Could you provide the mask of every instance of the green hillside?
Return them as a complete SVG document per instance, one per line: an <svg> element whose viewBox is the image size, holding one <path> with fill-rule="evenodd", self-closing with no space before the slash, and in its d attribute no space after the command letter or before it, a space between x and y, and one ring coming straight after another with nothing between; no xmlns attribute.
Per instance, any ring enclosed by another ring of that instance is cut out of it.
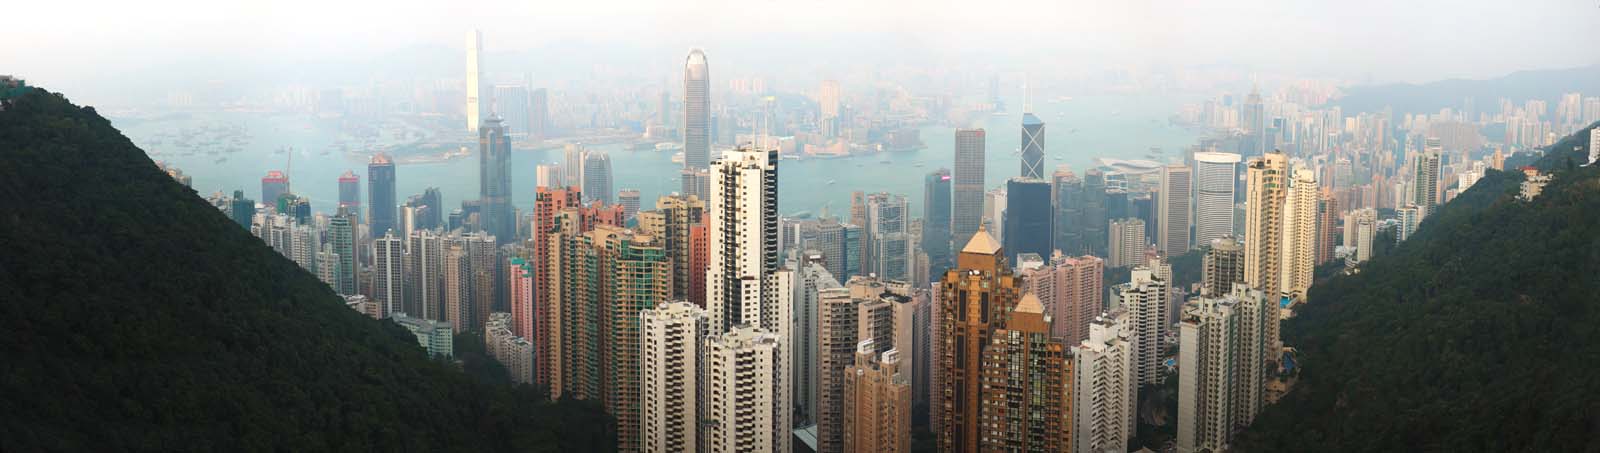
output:
<svg viewBox="0 0 1600 453"><path fill-rule="evenodd" d="M150 159L92 109L76 107L59 95L37 90L8 102L0 112L0 238L0 358L0 451L76 450L317 451L592 451L612 449L612 423L593 405L570 402L549 403L532 387L511 388L470 379L453 365L428 359L410 334L394 324L368 319L346 308L332 291L157 169Z"/></svg>
<svg viewBox="0 0 1600 453"><path fill-rule="evenodd" d="M1534 451L1600 451L1600 378L1600 290L1600 168L1570 168L1566 164L1576 137L1564 140L1537 166L1558 171L1553 182L1531 203L1515 198L1522 176L1516 172L1493 172L1425 221L1413 238L1364 265L1359 275L1335 277L1314 286L1308 298L1313 302L1284 324L1284 343L1298 348L1303 369L1298 386L1237 439L1237 451L1360 452L1419 451Z"/></svg>

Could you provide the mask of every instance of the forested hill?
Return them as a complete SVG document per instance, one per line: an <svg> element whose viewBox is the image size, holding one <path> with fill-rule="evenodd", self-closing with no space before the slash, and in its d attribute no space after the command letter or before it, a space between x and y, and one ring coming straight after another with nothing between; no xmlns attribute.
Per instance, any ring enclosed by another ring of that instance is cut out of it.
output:
<svg viewBox="0 0 1600 453"><path fill-rule="evenodd" d="M1284 325L1284 343L1298 348L1303 368L1298 386L1277 405L1269 407L1236 442L1237 451L1361 452L1600 451L1600 378L1600 261L1600 168L1571 166L1572 156L1587 152L1586 131L1558 143L1537 166L1555 171L1554 181L1531 203L1516 199L1522 173L1493 172L1425 221L1417 233L1390 253L1363 265L1358 275L1336 277L1313 286L1308 305Z"/></svg>
<svg viewBox="0 0 1600 453"><path fill-rule="evenodd" d="M35 89L0 108L0 246L0 358L0 451L196 450L201 451L594 451L611 449L610 421L591 404L546 402L533 388L495 386L471 379L448 363L429 360L405 329L356 314L314 277L275 252L155 167L152 161L91 108L76 107L59 95Z"/></svg>

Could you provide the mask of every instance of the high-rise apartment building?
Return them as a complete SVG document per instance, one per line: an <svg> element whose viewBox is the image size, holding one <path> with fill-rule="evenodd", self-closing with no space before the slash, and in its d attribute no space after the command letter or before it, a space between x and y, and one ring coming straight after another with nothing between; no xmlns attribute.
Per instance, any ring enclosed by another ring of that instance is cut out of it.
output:
<svg viewBox="0 0 1600 453"><path fill-rule="evenodd" d="M981 359L995 329L1003 326L1005 317L1021 298L1022 280L1007 265L1003 247L983 230L979 228L962 249L955 268L945 272L940 288L940 301L934 335L936 351L935 380L940 391L933 410L940 413L936 418L941 425L934 427L940 451L978 452L984 423L981 417L983 382Z"/></svg>
<svg viewBox="0 0 1600 453"><path fill-rule="evenodd" d="M788 417L775 416L789 411L786 387L777 383L782 378L774 373L780 369L783 355L780 336L755 326L740 324L721 334L712 333L705 339L704 354L705 364L703 393L705 434L704 451L711 453L757 452L787 453L791 450L792 427L787 423Z"/></svg>
<svg viewBox="0 0 1600 453"><path fill-rule="evenodd" d="M513 383L531 383L533 368L531 357L532 345L527 339L514 335L509 328L511 317L509 313L498 312L490 314L485 322L485 333L484 337L486 351L498 362L505 367Z"/></svg>
<svg viewBox="0 0 1600 453"><path fill-rule="evenodd" d="M337 214L329 220L328 235L333 254L336 255L335 280L334 288L337 293L343 295L355 295L360 293L357 284L357 265L358 261L356 239L356 223L354 214L348 210L339 210Z"/></svg>
<svg viewBox="0 0 1600 453"><path fill-rule="evenodd" d="M569 187L576 188L581 192L583 181L584 183L583 174L586 151L581 144L571 143L564 145L562 165L564 172L565 183L561 187Z"/></svg>
<svg viewBox="0 0 1600 453"><path fill-rule="evenodd" d="M1213 152L1199 152L1194 154L1194 184L1195 188L1194 209L1194 243L1198 246L1209 244L1216 239L1235 234L1234 218L1235 192L1238 180L1238 168L1241 158L1238 154Z"/></svg>
<svg viewBox="0 0 1600 453"><path fill-rule="evenodd" d="M1243 282L1244 266L1244 245L1229 235L1212 241L1203 258L1202 270L1201 291L1201 296L1218 297L1231 293L1235 284Z"/></svg>
<svg viewBox="0 0 1600 453"><path fill-rule="evenodd" d="M408 243L405 264L404 306L407 313L421 318L438 321L454 321L444 309L444 263L447 238L432 231L418 229L407 238ZM527 334L519 334L527 338Z"/></svg>
<svg viewBox="0 0 1600 453"><path fill-rule="evenodd" d="M704 419L699 393L703 366L701 348L706 332L706 315L703 309L681 300L659 305L640 314L640 376L639 397L641 404L639 430L641 434L640 451L655 453L673 453L699 450L701 423Z"/></svg>
<svg viewBox="0 0 1600 453"><path fill-rule="evenodd" d="M1318 200L1318 185L1313 171L1298 166L1293 172L1285 197L1283 225L1284 230L1283 243L1282 274L1281 278L1283 294L1302 300L1313 282L1318 234L1317 214Z"/></svg>
<svg viewBox="0 0 1600 453"><path fill-rule="evenodd" d="M1107 266L1114 268L1130 266L1144 262L1146 241L1145 234L1146 227L1143 221L1136 218L1125 218L1111 221L1109 227Z"/></svg>
<svg viewBox="0 0 1600 453"><path fill-rule="evenodd" d="M1099 316L1090 323L1089 338L1073 347L1072 411L1073 425L1071 434L1075 452L1124 451L1134 434L1139 385L1135 372L1135 357L1127 315L1120 311L1113 311Z"/></svg>
<svg viewBox="0 0 1600 453"><path fill-rule="evenodd" d="M844 370L843 401L842 452L855 452L909 453L910 449L912 391L908 376L903 370L899 351L893 349L879 353L876 344L871 339L860 342L857 346L853 365Z"/></svg>
<svg viewBox="0 0 1600 453"><path fill-rule="evenodd" d="M983 129L958 129L955 133L954 169L952 173L951 194L951 232L953 241L963 244L973 236L981 222L984 201L985 133Z"/></svg>
<svg viewBox="0 0 1600 453"><path fill-rule="evenodd" d="M986 384L981 400L980 450L985 451L1067 451L1071 449L1072 427L1072 365L1067 342L1052 335L1051 323L1039 298L1030 294L1023 296L1005 323L1005 327L994 331L991 343L983 353L981 373Z"/></svg>
<svg viewBox="0 0 1600 453"><path fill-rule="evenodd" d="M599 251L602 258L600 272L611 274L598 277L608 285L601 294L608 296L599 300L602 336L606 348L603 352L602 367L603 406L618 422L618 447L620 451L638 451L642 448L641 429L641 397L640 392L642 364L641 351L645 346L641 335L640 314L668 301L671 286L670 267L665 249L659 240L643 234L630 235L628 231L602 226L590 234L605 234L606 250Z"/></svg>
<svg viewBox="0 0 1600 453"><path fill-rule="evenodd" d="M1190 223L1192 168L1179 164L1173 164L1162 167L1160 175L1159 202L1158 210L1159 224L1157 243L1157 249L1169 256L1176 256L1187 252L1190 246Z"/></svg>
<svg viewBox="0 0 1600 453"><path fill-rule="evenodd" d="M1118 299L1117 308L1124 311L1127 316L1126 323L1134 355L1135 379L1141 386L1160 383L1163 366L1161 362L1167 332L1170 297L1170 282L1159 275L1150 267L1142 265L1132 268L1129 282L1115 286L1111 291Z"/></svg>
<svg viewBox="0 0 1600 453"><path fill-rule="evenodd" d="M819 397L818 386L819 376L820 341L823 325L821 321L824 295L835 298L840 291L847 292L822 264L814 260L808 260L801 263L795 273L794 294L793 351L794 375L793 396L801 421L815 422ZM830 299L830 304L839 301Z"/></svg>
<svg viewBox="0 0 1600 453"><path fill-rule="evenodd" d="M1283 153L1269 152L1259 158L1252 159L1247 166L1246 223L1243 284L1275 297L1282 292L1282 277L1284 218L1288 179L1288 159ZM1278 345L1278 337L1275 322L1268 333L1269 344ZM1277 304L1268 304L1267 309L1273 317L1277 317Z"/></svg>
<svg viewBox="0 0 1600 453"><path fill-rule="evenodd" d="M675 300L691 300L690 279L697 272L703 274L703 270L691 270L689 235L691 228L701 223L705 205L703 201L691 195L674 194L657 198L655 210L638 213L638 225L640 230L661 239L671 261L673 279L671 297Z"/></svg>
<svg viewBox="0 0 1600 453"><path fill-rule="evenodd" d="M370 297L381 305L382 317L388 317L395 313L403 311L405 267L404 240L396 235L392 230L374 240L373 267L373 282Z"/></svg>
<svg viewBox="0 0 1600 453"><path fill-rule="evenodd" d="M777 207L778 155L776 150L741 149L729 152L713 164L712 198L708 202L710 259L707 277L707 308L710 313L712 333L719 333L741 324L756 324L761 317L763 310L779 296L774 290L771 276L779 267L777 244Z"/></svg>
<svg viewBox="0 0 1600 453"><path fill-rule="evenodd" d="M864 299L852 297L852 290L841 286L818 290L817 370L818 378L816 415L817 429L817 452L843 452L844 399L847 395L844 386L844 372L853 363L858 339L858 306Z"/></svg>
<svg viewBox="0 0 1600 453"><path fill-rule="evenodd" d="M1262 406L1266 374L1264 324L1277 322L1265 317L1264 305L1272 303L1259 291L1240 286L1223 296L1204 296L1186 305L1180 322L1179 373L1177 447L1179 452L1226 451L1234 433L1247 426Z"/></svg>
<svg viewBox="0 0 1600 453"><path fill-rule="evenodd" d="M536 187L546 187L553 188L564 187L566 184L563 168L560 164L553 163L551 164L537 164L535 170L535 177Z"/></svg>
<svg viewBox="0 0 1600 453"><path fill-rule="evenodd" d="M1416 157L1412 185L1415 195L1412 201L1418 207L1423 216L1431 214L1432 210L1441 202L1439 185L1443 151L1440 139L1435 137L1427 137L1424 142L1424 151Z"/></svg>
<svg viewBox="0 0 1600 453"><path fill-rule="evenodd" d="M771 424L762 424L759 432L734 431L742 436L766 434L770 443L737 445L770 445L773 451L787 452L791 448L792 419L789 347L791 336L793 271L780 267L778 252L778 150L758 150L746 148L727 152L711 165L711 197L707 204L707 259L705 291L711 335L725 334L723 345L741 338L771 336L774 351L769 365L763 365L762 373L772 377L764 382L764 390L775 401L762 418ZM713 434L710 439L713 451L724 451L734 445L732 437ZM723 420L722 429L735 429L741 421ZM755 344L750 341L738 340L739 344ZM707 365L715 366L714 358ZM717 409L716 402L708 406Z"/></svg>
<svg viewBox="0 0 1600 453"><path fill-rule="evenodd" d="M508 136L500 118L490 115L479 130L479 149L480 201L482 205L482 226L484 231L493 236L502 244L516 241L516 217L512 207L513 199L511 191L510 162L511 145Z"/></svg>
<svg viewBox="0 0 1600 453"><path fill-rule="evenodd" d="M623 208L624 221L632 220L636 218L641 206L640 191L636 189L624 188L617 193L617 204Z"/></svg>

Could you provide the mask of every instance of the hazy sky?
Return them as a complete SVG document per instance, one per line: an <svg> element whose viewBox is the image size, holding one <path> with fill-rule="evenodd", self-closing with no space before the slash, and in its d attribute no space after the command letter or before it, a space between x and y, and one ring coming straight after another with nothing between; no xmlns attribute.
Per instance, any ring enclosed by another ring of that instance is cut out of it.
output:
<svg viewBox="0 0 1600 453"><path fill-rule="evenodd" d="M1122 1L834 1L463 1L155 0L151 1L21 1L8 5L6 30L0 32L0 73L15 73L56 88L126 89L128 81L152 76L205 77L204 72L273 74L301 66L390 64L426 49L460 49L467 29L482 29L489 52L563 48L583 59L633 62L669 73L688 47L706 47L716 72L727 74L726 61L776 59L825 73L829 65L871 65L877 60L920 58L941 64L995 65L1024 71L1036 61L1052 67L1179 67L1220 64L1270 72L1388 82L1490 77L1518 70L1581 66L1600 62L1600 0L1411 1L1363 0L1304 2L1277 0L1228 0L1197 2Z"/></svg>

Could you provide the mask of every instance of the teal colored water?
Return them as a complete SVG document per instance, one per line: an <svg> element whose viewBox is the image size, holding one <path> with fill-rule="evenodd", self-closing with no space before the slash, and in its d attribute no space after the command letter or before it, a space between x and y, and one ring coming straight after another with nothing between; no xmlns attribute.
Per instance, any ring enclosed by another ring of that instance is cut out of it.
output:
<svg viewBox="0 0 1600 453"><path fill-rule="evenodd" d="M330 213L337 202L337 177L349 169L362 177L363 204L366 196L366 156L350 156L333 149L340 135L332 124L310 115L224 112L212 115L162 120L113 120L122 131L157 160L165 160L193 177L195 190L202 194L243 189L249 197L260 199L260 178L269 170L285 170L289 156L274 151L293 147L292 191L310 198L315 210ZM1099 156L1143 160L1154 146L1165 152L1155 160L1175 159L1178 151L1198 139L1194 132L1168 124L1167 119L1179 106L1179 101L1157 96L1111 95L1078 98L1058 103L1037 103L1035 112L1046 124L1046 171L1064 163L1080 174ZM833 215L847 215L850 191L887 192L907 195L915 215L921 211L923 175L942 167L951 168L954 133L950 127L931 126L922 128L921 137L926 146L922 150L864 155L838 159L783 160L780 164L780 212L788 214L804 211L819 213L825 205ZM398 199L402 200L429 187L440 187L447 207L459 206L460 200L478 197L478 164L476 154L437 163L401 164L397 166ZM671 152L629 151L619 145L590 148L609 151L613 160L614 189L633 188L640 190L643 204L648 209L658 196L679 190L678 165L670 161ZM987 130L986 186L994 187L1019 174L1020 111L1008 115L983 117L979 124ZM206 124L241 124L252 138L240 151L232 153L180 155L169 139L156 144L158 135ZM526 211L533 202L535 164L560 161L561 150L514 152L512 172L515 204Z"/></svg>

